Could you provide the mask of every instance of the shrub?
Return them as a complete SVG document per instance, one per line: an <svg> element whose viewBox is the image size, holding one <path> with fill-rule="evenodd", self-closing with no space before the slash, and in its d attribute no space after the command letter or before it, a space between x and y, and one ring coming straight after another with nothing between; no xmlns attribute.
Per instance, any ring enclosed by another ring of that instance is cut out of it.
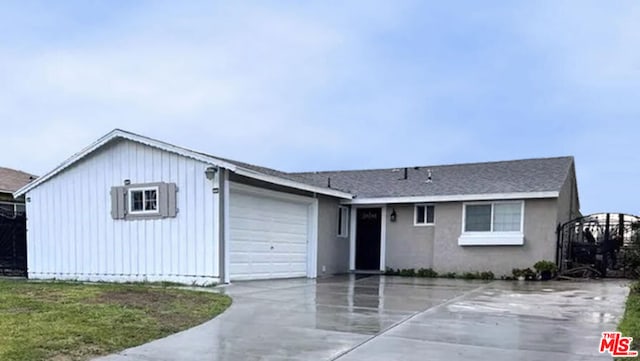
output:
<svg viewBox="0 0 640 361"><path fill-rule="evenodd" d="M512 270L512 274L513 278L517 279L522 276L524 277L524 270L516 268L515 268L513 269Z"/></svg>
<svg viewBox="0 0 640 361"><path fill-rule="evenodd" d="M430 268L424 269L426 268L420 268L417 272L417 276L420 277L434 278L438 276L438 273L432 269Z"/></svg>
<svg viewBox="0 0 640 361"><path fill-rule="evenodd" d="M395 276L399 275L400 271L399 269L397 270L396 270L392 268L387 267L384 275Z"/></svg>
<svg viewBox="0 0 640 361"><path fill-rule="evenodd" d="M479 278L483 280L491 280L495 279L495 277L494 273L490 271L485 271L487 272L482 272L479 274Z"/></svg>
<svg viewBox="0 0 640 361"><path fill-rule="evenodd" d="M450 272L443 274L442 277L447 278L453 279L457 277L457 276L456 272Z"/></svg>
<svg viewBox="0 0 640 361"><path fill-rule="evenodd" d="M408 277L415 277L416 275L415 269L411 268L412 269L403 269L399 271L399 275L401 276Z"/></svg>
<svg viewBox="0 0 640 361"><path fill-rule="evenodd" d="M465 279L472 280L470 279L475 279L479 278L479 273L475 272L465 272L462 274L462 278Z"/></svg>
<svg viewBox="0 0 640 361"><path fill-rule="evenodd" d="M536 278L536 272L530 269L532 268L527 268L522 270L522 274L525 278L527 280L535 280Z"/></svg>
<svg viewBox="0 0 640 361"><path fill-rule="evenodd" d="M541 260L541 261L536 262L533 267L538 272L552 272L550 273L556 272L557 268L556 264L554 262L545 260Z"/></svg>

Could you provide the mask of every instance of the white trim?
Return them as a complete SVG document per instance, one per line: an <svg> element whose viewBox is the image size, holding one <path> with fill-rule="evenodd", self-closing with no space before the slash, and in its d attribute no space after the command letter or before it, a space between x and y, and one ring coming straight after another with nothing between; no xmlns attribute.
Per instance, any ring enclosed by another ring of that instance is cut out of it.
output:
<svg viewBox="0 0 640 361"><path fill-rule="evenodd" d="M171 275L149 275L125 274L71 273L39 272L30 272L28 274L28 279L57 280L95 282L167 282L165 281L180 283L186 285L206 286L213 285L220 283L219 277L207 276Z"/></svg>
<svg viewBox="0 0 640 361"><path fill-rule="evenodd" d="M216 271L218 276L222 275L223 268L222 264L224 260L221 257L220 251L222 247L221 248L220 229L220 196L219 192L221 180L220 177L222 172L218 171L211 182L212 195L210 201L212 202L213 216L210 220L212 222L213 234L212 240L217 258L217 265L218 267ZM215 193L214 190L219 190Z"/></svg>
<svg viewBox="0 0 640 361"><path fill-rule="evenodd" d="M230 218L229 220L230 214L229 206L230 202L230 183L228 177L228 171L224 170L224 177L223 181L224 185L223 189L224 195L223 213L224 240L223 238L224 246L224 257L223 261L224 265L224 283L230 283Z"/></svg>
<svg viewBox="0 0 640 361"><path fill-rule="evenodd" d="M228 186L229 192L233 191L251 195L266 197L281 200L285 200L308 205L308 211L307 215L308 219L307 242L307 269L306 273L308 278L317 278L317 256L319 203L317 198L313 198L270 190L229 181L225 180ZM230 243L230 228L228 222L228 217L225 217L225 264L230 263L228 251ZM228 271L229 267L225 273L225 279L231 276ZM229 201L225 205L226 211L229 216L228 208Z"/></svg>
<svg viewBox="0 0 640 361"><path fill-rule="evenodd" d="M307 261L307 278L317 278L317 263L318 231L318 221L319 211L318 213L319 202L316 197L309 206L309 221L308 223L309 233Z"/></svg>
<svg viewBox="0 0 640 361"><path fill-rule="evenodd" d="M128 214L134 215L153 214L158 214L160 211L159 207L160 203L159 186L150 186L146 187L127 188L127 208ZM146 191L150 190L154 190L156 197L156 209L152 210L145 210L146 204ZM133 197L131 196L131 192L142 192L142 200L143 210L132 210Z"/></svg>
<svg viewBox="0 0 640 361"><path fill-rule="evenodd" d="M380 255L379 267L381 271L386 271L386 235L387 205L381 207L381 228Z"/></svg>
<svg viewBox="0 0 640 361"><path fill-rule="evenodd" d="M524 245L524 234L521 232L468 232L461 235L458 240L458 245L463 246L479 246L514 245Z"/></svg>
<svg viewBox="0 0 640 361"><path fill-rule="evenodd" d="M342 201L341 204L363 205L386 204L421 203L449 202L458 201L509 200L535 199L540 198L557 198L560 192L554 191L547 192L532 192L510 193L471 194L448 195L436 196L423 196L401 197L358 198L355 198L349 201Z"/></svg>
<svg viewBox="0 0 640 361"><path fill-rule="evenodd" d="M337 190L314 186L299 182L260 173L247 169L239 167L235 168L234 173L251 178L264 181L270 183L302 190L325 195L333 196L338 198L349 199L353 198L352 194Z"/></svg>
<svg viewBox="0 0 640 361"><path fill-rule="evenodd" d="M426 204L422 203L424 204L414 204L414 215L413 219L414 219L413 225L417 227L431 226L435 226L435 205L431 204ZM424 223L418 223L417 218L417 208L419 207L424 207L425 209L424 219ZM427 221L428 217L427 207L433 207L433 222L428 223L430 222Z"/></svg>
<svg viewBox="0 0 640 361"><path fill-rule="evenodd" d="M345 206L338 206L338 210L337 214L338 218L337 222L338 226L337 233L337 237L342 238L348 238L350 233L350 226L349 228L350 219L349 215L350 215L349 207Z"/></svg>
<svg viewBox="0 0 640 361"><path fill-rule="evenodd" d="M357 211L357 207L351 207L350 216L350 232L349 240L350 244L349 251L349 270L354 272L355 268L355 260L356 238L356 227Z"/></svg>
<svg viewBox="0 0 640 361"><path fill-rule="evenodd" d="M524 245L524 234L525 200L513 201L512 200L506 201L502 201L482 202L464 202L462 205L462 212L461 233L458 239L458 246L477 246L481 245L485 246L498 245ZM494 210L496 204L514 204L519 202L521 206L520 213L520 231L494 231ZM469 205L491 205L490 227L490 231L466 231L466 207Z"/></svg>

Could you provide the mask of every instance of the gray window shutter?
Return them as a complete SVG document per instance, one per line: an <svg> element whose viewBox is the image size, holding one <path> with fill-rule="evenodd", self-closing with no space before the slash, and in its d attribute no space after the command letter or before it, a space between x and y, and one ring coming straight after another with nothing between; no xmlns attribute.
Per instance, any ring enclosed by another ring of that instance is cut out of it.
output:
<svg viewBox="0 0 640 361"><path fill-rule="evenodd" d="M176 196L177 188L175 183L161 183L159 186L159 212L162 217L175 217L177 213L177 209Z"/></svg>
<svg viewBox="0 0 640 361"><path fill-rule="evenodd" d="M111 187L111 215L113 219L125 219L126 203L126 191L125 187Z"/></svg>
<svg viewBox="0 0 640 361"><path fill-rule="evenodd" d="M168 217L176 217L178 211L177 204L177 185L174 183L168 183L167 186L167 197L168 213Z"/></svg>

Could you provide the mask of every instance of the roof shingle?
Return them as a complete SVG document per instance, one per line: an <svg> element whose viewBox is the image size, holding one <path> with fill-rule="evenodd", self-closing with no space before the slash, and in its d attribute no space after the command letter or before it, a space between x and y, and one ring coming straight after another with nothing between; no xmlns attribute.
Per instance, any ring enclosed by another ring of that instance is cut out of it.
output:
<svg viewBox="0 0 640 361"><path fill-rule="evenodd" d="M12 193L19 189L28 183L32 180L36 178L36 176L21 171L8 168L0 167L0 192Z"/></svg>
<svg viewBox="0 0 640 361"><path fill-rule="evenodd" d="M573 157L557 157L494 162L413 167L407 168L407 179L404 179L404 168L367 170L310 172L302 173L289 173L300 177L308 183L318 186L326 186L330 177L332 187L354 194L361 198L431 196L481 194L560 191L574 162ZM431 182L427 181L431 173Z"/></svg>

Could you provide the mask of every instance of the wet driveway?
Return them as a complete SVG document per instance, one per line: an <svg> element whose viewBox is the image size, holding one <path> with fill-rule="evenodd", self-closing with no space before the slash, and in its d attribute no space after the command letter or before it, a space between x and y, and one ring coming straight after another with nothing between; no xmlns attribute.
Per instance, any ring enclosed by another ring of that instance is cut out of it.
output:
<svg viewBox="0 0 640 361"><path fill-rule="evenodd" d="M233 298L233 305L219 317L193 329L100 359L104 361L195 360L333 360L347 361L366 360L591 360L612 359L597 353L601 331L614 331L624 309L624 303L628 290L626 282L613 280L582 282L490 282L438 279L419 279L373 276L360 278L344 276L320 280L301 279L273 281L239 282L221 289Z"/></svg>

